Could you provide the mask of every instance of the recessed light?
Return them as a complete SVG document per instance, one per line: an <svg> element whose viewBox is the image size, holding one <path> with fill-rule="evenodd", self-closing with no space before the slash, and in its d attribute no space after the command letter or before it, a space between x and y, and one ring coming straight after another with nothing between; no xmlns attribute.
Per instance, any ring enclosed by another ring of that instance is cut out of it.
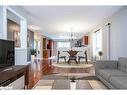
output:
<svg viewBox="0 0 127 95"><path fill-rule="evenodd" d="M39 26L33 25L29 25L28 28L32 30L39 30L40 29Z"/></svg>

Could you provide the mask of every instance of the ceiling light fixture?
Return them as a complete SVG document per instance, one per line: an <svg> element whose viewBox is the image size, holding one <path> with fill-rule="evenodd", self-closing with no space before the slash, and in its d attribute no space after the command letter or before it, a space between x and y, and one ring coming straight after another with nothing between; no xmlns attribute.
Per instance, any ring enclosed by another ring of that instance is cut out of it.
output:
<svg viewBox="0 0 127 95"><path fill-rule="evenodd" d="M29 25L28 28L32 30L39 30L40 29L39 26L33 25Z"/></svg>
<svg viewBox="0 0 127 95"><path fill-rule="evenodd" d="M73 27L71 27L70 30L71 30L70 35L70 39L69 40L71 43L71 50L73 47L74 41L76 38L76 36L74 36L73 29Z"/></svg>

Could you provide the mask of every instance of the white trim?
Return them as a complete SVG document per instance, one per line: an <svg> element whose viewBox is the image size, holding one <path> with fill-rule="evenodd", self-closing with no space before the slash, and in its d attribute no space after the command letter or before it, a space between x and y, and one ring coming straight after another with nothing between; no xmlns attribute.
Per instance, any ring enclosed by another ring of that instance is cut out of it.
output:
<svg viewBox="0 0 127 95"><path fill-rule="evenodd" d="M25 19L23 16L18 13L8 6L5 8L17 16L22 19Z"/></svg>
<svg viewBox="0 0 127 95"><path fill-rule="evenodd" d="M18 13L14 10L11 8L10 7L6 6L6 12L9 11L18 17L19 17L20 20L20 26L22 27L20 28L20 43L21 43L21 47L19 49L22 49L23 48L23 49L27 49L27 20L22 15ZM7 34L7 30L6 30L6 34ZM6 19L7 19L7 16L6 16ZM7 39L7 36L6 39ZM6 28L7 29L7 28Z"/></svg>
<svg viewBox="0 0 127 95"><path fill-rule="evenodd" d="M6 41L7 37L7 15L6 6L1 6L0 9L1 13L0 14L0 21L1 29L0 27L1 37L0 38L3 39L5 39Z"/></svg>
<svg viewBox="0 0 127 95"><path fill-rule="evenodd" d="M11 12L12 13L20 19L20 40L21 46L19 48L15 47L15 55L18 55L14 57L16 57L15 60L15 64L17 65L21 64L20 65L26 64L27 62L27 21L25 17L24 17L16 11L13 9L7 6L5 7L6 9L5 8L6 14L6 22L7 20L7 11ZM7 30L6 31L5 34L6 32L6 35L7 35ZM6 36L6 40L7 38L8 37ZM6 26L6 29L8 28ZM5 24L7 25L7 23ZM21 61L22 59L22 63ZM24 57L21 57L22 56Z"/></svg>
<svg viewBox="0 0 127 95"><path fill-rule="evenodd" d="M106 38L107 41L106 45L107 43L107 45L106 49L107 47L107 60L110 60L110 25L107 25L107 34L106 32L107 36L107 40Z"/></svg>

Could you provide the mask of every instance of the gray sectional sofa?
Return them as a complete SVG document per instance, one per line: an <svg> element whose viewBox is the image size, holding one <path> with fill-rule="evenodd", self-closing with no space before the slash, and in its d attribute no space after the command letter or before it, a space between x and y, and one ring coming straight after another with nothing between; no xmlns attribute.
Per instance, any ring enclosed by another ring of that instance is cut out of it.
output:
<svg viewBox="0 0 127 95"><path fill-rule="evenodd" d="M115 89L127 89L127 58L122 58L122 57L117 60L119 61L96 61L95 66L95 74L104 84L110 88Z"/></svg>

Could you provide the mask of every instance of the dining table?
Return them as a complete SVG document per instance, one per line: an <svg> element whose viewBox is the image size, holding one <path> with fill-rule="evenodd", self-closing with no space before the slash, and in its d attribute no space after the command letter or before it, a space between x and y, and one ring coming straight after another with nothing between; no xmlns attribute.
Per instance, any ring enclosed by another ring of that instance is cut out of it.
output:
<svg viewBox="0 0 127 95"><path fill-rule="evenodd" d="M78 56L76 56L78 52L82 52L81 51L71 50L67 50L69 51L64 51L62 52L67 52L69 54L69 58L67 62L68 62L69 65L70 63L70 61L73 60L78 64L77 57Z"/></svg>

